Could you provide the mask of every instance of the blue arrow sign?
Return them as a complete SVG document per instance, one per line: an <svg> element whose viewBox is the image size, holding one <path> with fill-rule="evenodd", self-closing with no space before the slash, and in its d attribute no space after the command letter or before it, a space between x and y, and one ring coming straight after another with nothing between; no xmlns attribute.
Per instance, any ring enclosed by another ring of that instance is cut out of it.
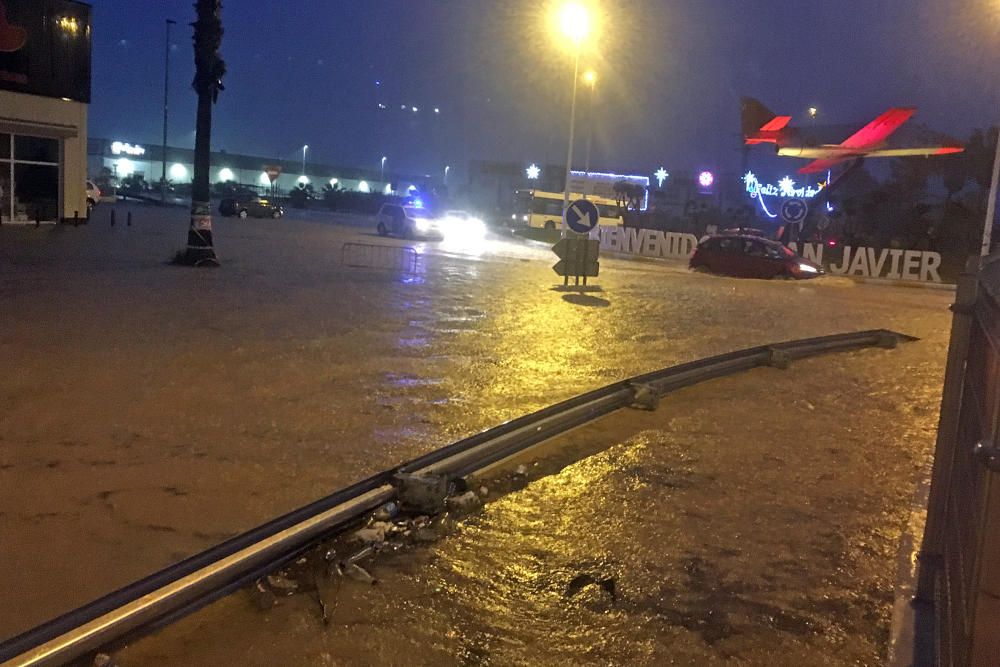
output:
<svg viewBox="0 0 1000 667"><path fill-rule="evenodd" d="M781 217L787 222L792 224L802 222L805 218L808 212L808 206L805 201L801 199L793 198L783 202L780 209Z"/></svg>
<svg viewBox="0 0 1000 667"><path fill-rule="evenodd" d="M571 202L564 215L564 219L567 225L572 231L583 234L589 233L598 224L599 218L599 212L597 207L593 202L583 199Z"/></svg>

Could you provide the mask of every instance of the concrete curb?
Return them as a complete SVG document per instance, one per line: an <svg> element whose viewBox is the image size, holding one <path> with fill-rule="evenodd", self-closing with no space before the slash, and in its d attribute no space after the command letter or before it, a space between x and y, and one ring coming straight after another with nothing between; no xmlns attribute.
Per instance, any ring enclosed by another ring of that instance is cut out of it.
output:
<svg viewBox="0 0 1000 667"><path fill-rule="evenodd" d="M897 569L895 583L891 631L887 664L891 667L931 667L934 663L935 648L934 631L934 611L933 604L916 600L915 593L918 569L918 558L923 538L930 484L928 471L925 481L921 482L915 494L907 525L901 536L896 561Z"/></svg>

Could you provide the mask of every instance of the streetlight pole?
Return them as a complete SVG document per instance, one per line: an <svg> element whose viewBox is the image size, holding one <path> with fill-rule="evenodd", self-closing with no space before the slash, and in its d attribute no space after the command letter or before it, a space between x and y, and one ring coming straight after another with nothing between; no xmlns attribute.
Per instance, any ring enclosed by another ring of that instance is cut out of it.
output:
<svg viewBox="0 0 1000 667"><path fill-rule="evenodd" d="M992 230L995 218L998 183L1000 180L1000 129L998 129L997 143L989 193L986 218L984 222L984 226L981 249L981 257L985 257L990 254L992 239Z"/></svg>
<svg viewBox="0 0 1000 667"><path fill-rule="evenodd" d="M448 175L450 170L450 166L446 166L444 172L444 185L447 186Z"/></svg>
<svg viewBox="0 0 1000 667"><path fill-rule="evenodd" d="M384 169L387 158L386 156L382 156L380 163L380 181L384 187L385 176L384 178Z"/></svg>
<svg viewBox="0 0 1000 667"><path fill-rule="evenodd" d="M567 235L567 226L565 218L565 212L569 209L570 190L571 168L573 156L575 125L575 113L579 72L579 55L580 47L577 43L574 58L573 89L571 107L569 135L565 180L563 208L563 216L561 224L561 237L565 238Z"/></svg>
<svg viewBox="0 0 1000 667"><path fill-rule="evenodd" d="M584 74L584 78L590 87L589 105L588 114L588 133L585 164L585 172L588 178L590 173L590 162L594 123L594 118L596 87L596 74L593 70L589 70Z"/></svg>
<svg viewBox="0 0 1000 667"><path fill-rule="evenodd" d="M161 186L161 203L165 203L166 198L167 178L167 154L168 132L168 113L169 91L169 71L171 40L171 26L176 24L175 20L166 19L165 67L164 72L164 87L163 120L162 161Z"/></svg>
<svg viewBox="0 0 1000 667"><path fill-rule="evenodd" d="M302 149L302 176L305 177L306 175L306 154L309 147L308 145L304 145Z"/></svg>

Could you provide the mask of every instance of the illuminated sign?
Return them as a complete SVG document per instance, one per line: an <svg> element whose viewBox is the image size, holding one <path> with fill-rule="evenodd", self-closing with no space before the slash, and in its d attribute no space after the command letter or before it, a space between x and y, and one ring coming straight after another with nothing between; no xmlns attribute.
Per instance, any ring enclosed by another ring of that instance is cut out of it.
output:
<svg viewBox="0 0 1000 667"><path fill-rule="evenodd" d="M794 180L787 176L783 178L776 184L762 184L754 173L749 171L742 178L745 184L747 193L753 198L759 195L787 198L814 198L826 185L822 183L815 186L805 186L797 188Z"/></svg>
<svg viewBox="0 0 1000 667"><path fill-rule="evenodd" d="M541 170L536 164L532 163L526 170L527 179L536 180L540 177Z"/></svg>
<svg viewBox="0 0 1000 667"><path fill-rule="evenodd" d="M119 141L114 141L111 146L111 152L115 155L126 155L136 157L142 156L146 153L146 149L138 145L133 145L128 143L124 143Z"/></svg>

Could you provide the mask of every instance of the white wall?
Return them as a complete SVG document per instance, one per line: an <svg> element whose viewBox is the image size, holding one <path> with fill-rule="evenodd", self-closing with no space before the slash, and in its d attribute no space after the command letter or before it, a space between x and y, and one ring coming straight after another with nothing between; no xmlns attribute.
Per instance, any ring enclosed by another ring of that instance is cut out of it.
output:
<svg viewBox="0 0 1000 667"><path fill-rule="evenodd" d="M77 211L82 216L86 214L87 138L88 106L82 103L0 90L0 132L63 138L62 173L63 178L62 197L62 216L69 218Z"/></svg>

